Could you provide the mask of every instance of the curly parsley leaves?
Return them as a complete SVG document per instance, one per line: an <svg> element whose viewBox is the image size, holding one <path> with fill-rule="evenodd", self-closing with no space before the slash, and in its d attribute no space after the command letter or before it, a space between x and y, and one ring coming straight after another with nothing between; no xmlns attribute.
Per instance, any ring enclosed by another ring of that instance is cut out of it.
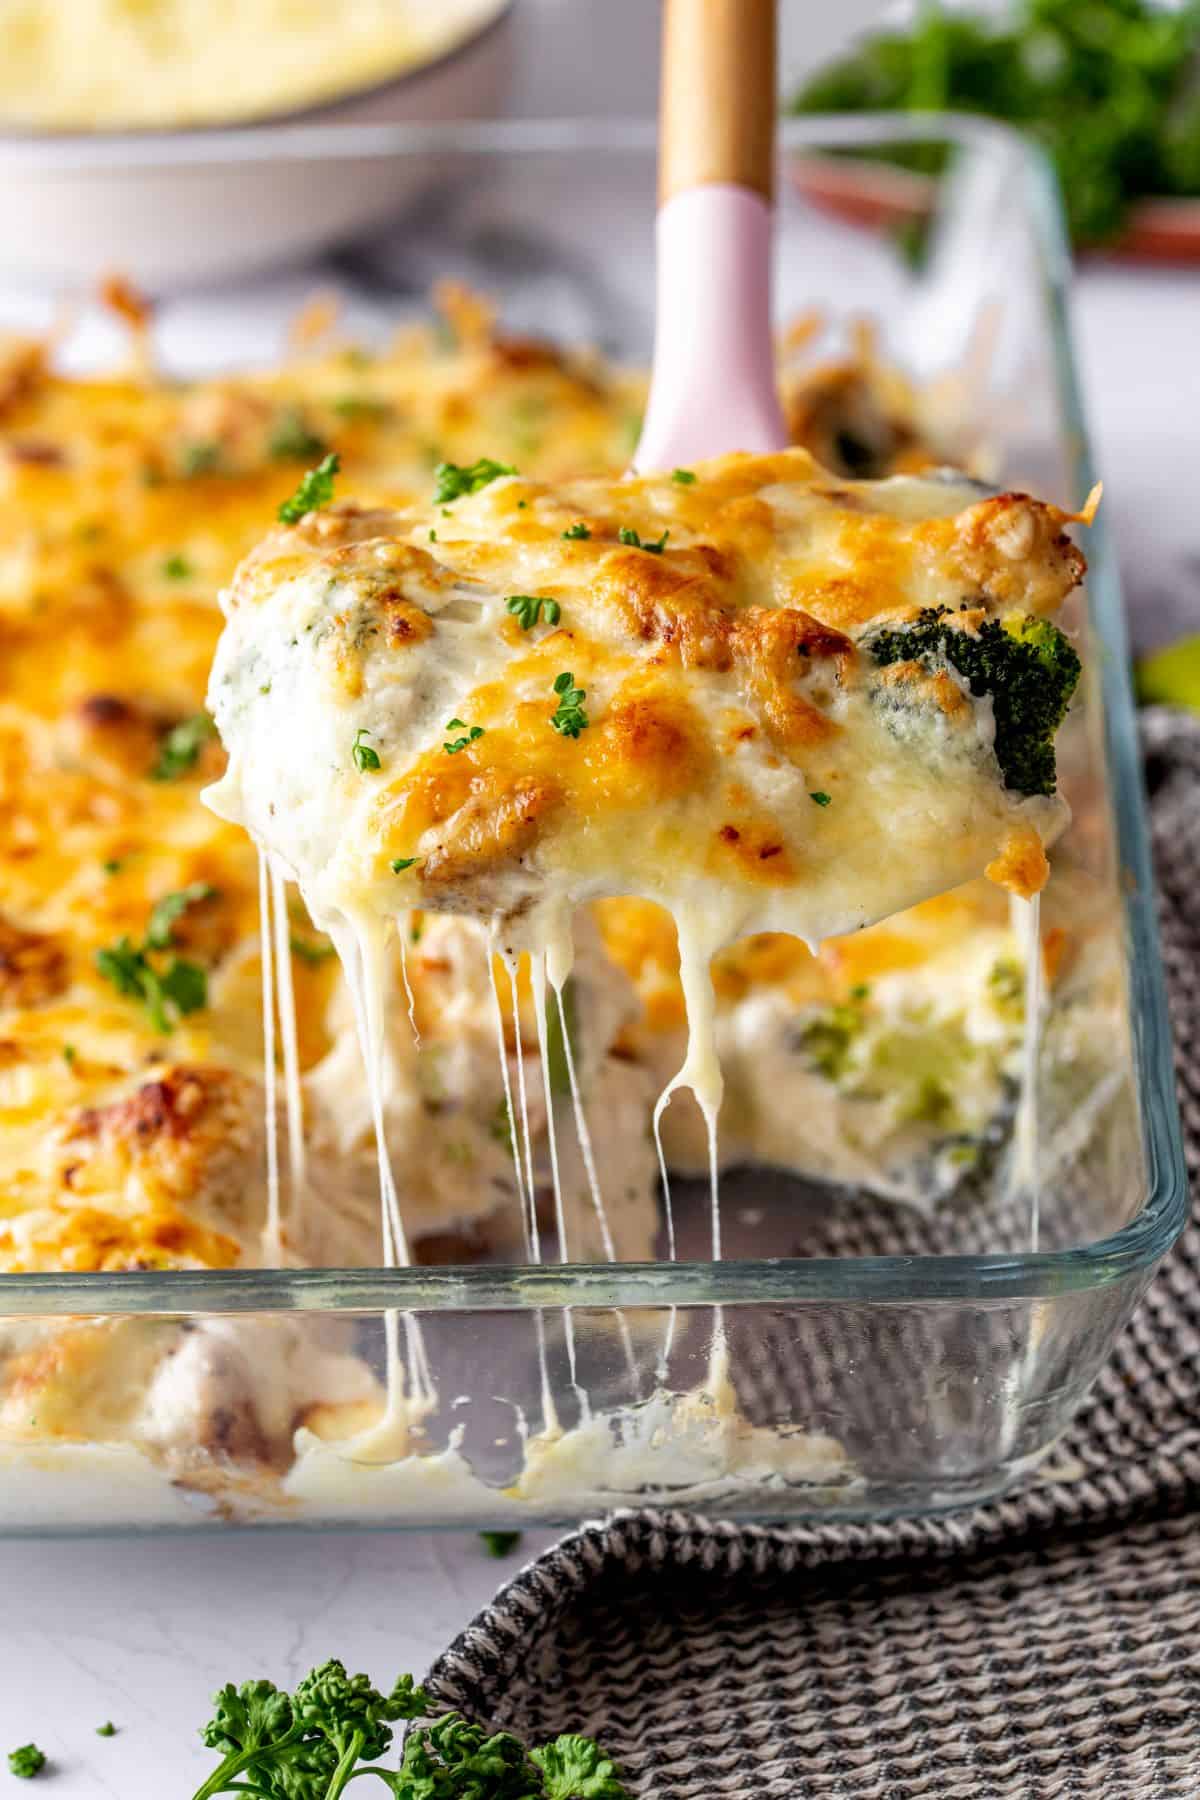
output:
<svg viewBox="0 0 1200 1800"><path fill-rule="evenodd" d="M591 539L591 530L584 521L579 521L562 532L562 539L570 541L585 541Z"/></svg>
<svg viewBox="0 0 1200 1800"><path fill-rule="evenodd" d="M577 738L588 725L589 720L583 705L586 698L586 690L575 686L573 673L565 670L556 677L553 685L554 691L558 698L557 708L550 721L553 728L563 736Z"/></svg>
<svg viewBox="0 0 1200 1800"><path fill-rule="evenodd" d="M445 461L438 463L434 471L436 485L432 503L441 506L447 505L461 497L476 493L500 477L519 473L514 467L484 456L471 465L464 466Z"/></svg>
<svg viewBox="0 0 1200 1800"><path fill-rule="evenodd" d="M289 525L295 524L310 512L328 505L333 497L334 479L340 469L340 459L336 452L331 452L315 467L305 473L292 496L279 506L277 515L280 521Z"/></svg>
<svg viewBox="0 0 1200 1800"><path fill-rule="evenodd" d="M223 1687L215 1697L215 1714L201 1732L205 1745L221 1754L221 1763L193 1798L208 1800L221 1793L250 1793L264 1800L337 1800L358 1777L376 1775L396 1800L629 1800L615 1766L592 1739L568 1733L530 1750L509 1732L489 1733L454 1711L408 1729L398 1767L390 1768L377 1761L391 1749L394 1723L428 1718L432 1703L429 1694L404 1674L386 1695L373 1688L365 1675L350 1676L341 1662L333 1659L309 1673L291 1696L264 1679Z"/></svg>
<svg viewBox="0 0 1200 1800"><path fill-rule="evenodd" d="M35 1777L46 1767L47 1757L33 1742L8 1752L8 1765L11 1774L19 1778L28 1779Z"/></svg>

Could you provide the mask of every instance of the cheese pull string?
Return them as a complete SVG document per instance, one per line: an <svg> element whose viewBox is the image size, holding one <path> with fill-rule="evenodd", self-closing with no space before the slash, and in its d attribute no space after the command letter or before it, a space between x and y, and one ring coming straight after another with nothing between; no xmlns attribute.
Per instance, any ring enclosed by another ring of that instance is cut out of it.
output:
<svg viewBox="0 0 1200 1800"><path fill-rule="evenodd" d="M662 1137L662 1120L674 1094L684 1088L691 1090L704 1116L708 1156L711 1250L713 1263L722 1259L718 1123L724 1088L716 1041L716 1002L711 973L712 941L698 916L681 909L676 916L680 966L680 982L684 998L688 1037L685 1062L661 1093L653 1112L653 1130L663 1190L669 1258L677 1260L677 1245L670 1180ZM672 1305L657 1367L659 1381L666 1384L678 1313ZM723 1338L723 1320L719 1307L715 1314L714 1343Z"/></svg>

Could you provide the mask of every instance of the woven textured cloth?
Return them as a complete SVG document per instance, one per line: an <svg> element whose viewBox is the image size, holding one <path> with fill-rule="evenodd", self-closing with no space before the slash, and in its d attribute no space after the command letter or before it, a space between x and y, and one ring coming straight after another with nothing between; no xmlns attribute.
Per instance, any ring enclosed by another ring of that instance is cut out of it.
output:
<svg viewBox="0 0 1200 1800"><path fill-rule="evenodd" d="M723 1796L834 1796L848 1800L1009 1797L1197 1800L1200 1795L1200 723L1161 711L1143 716L1147 781L1186 1143L1194 1195L1193 1221L1140 1308L1063 1448L1081 1478L1041 1482L998 1502L960 1514L874 1526L750 1527L669 1512L627 1512L573 1534L517 1575L435 1664L428 1681L441 1702L535 1735L580 1728L601 1737L637 1794L668 1800Z"/></svg>

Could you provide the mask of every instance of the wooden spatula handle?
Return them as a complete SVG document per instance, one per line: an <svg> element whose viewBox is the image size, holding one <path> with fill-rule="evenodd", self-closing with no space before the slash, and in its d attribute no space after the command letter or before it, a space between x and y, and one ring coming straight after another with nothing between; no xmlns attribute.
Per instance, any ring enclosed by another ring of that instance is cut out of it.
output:
<svg viewBox="0 0 1200 1800"><path fill-rule="evenodd" d="M715 183L735 183L771 199L776 101L776 0L664 0L660 126L659 205L684 189Z"/></svg>

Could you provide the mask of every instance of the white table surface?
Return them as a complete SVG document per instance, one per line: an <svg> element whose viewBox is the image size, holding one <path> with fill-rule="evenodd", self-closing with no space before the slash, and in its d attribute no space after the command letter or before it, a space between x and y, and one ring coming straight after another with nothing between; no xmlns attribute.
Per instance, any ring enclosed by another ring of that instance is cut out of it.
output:
<svg viewBox="0 0 1200 1800"><path fill-rule="evenodd" d="M291 1685L315 1663L334 1653L386 1684L403 1668L420 1674L510 1572L551 1538L529 1533L515 1557L497 1563L474 1535L280 1534L171 1539L6 1543L0 1552L0 1752L34 1738L53 1760L56 1800L112 1795L127 1800L186 1800L211 1764L196 1738L216 1686L262 1673ZM1153 642L1181 624L1200 630L1200 511L1194 497L1200 393L1200 273L1143 274L1093 264L1078 284L1077 321L1088 399L1125 568L1135 637ZM526 0L516 108L528 112L644 111L653 103L653 9L647 0ZM875 11L869 0L855 0L837 12L842 24ZM114 1739L95 1738L94 1729L110 1717L120 1730ZM790 9L790 67L797 63L794 9Z"/></svg>

